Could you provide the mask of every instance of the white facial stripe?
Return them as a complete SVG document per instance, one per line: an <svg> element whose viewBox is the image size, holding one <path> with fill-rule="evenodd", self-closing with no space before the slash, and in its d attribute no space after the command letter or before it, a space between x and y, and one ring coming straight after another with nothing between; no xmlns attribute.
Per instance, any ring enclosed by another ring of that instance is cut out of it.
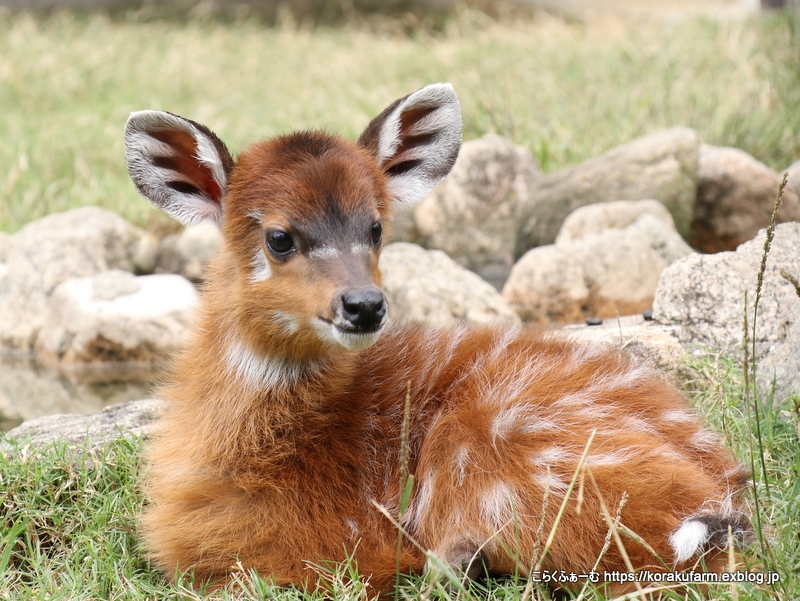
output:
<svg viewBox="0 0 800 601"><path fill-rule="evenodd" d="M340 258L342 254L340 250L334 247L324 246L316 248L308 253L308 257L311 259L320 259L327 260L336 258Z"/></svg>
<svg viewBox="0 0 800 601"><path fill-rule="evenodd" d="M267 280L272 274L272 270L263 248L258 247L255 252L251 264L253 270L249 280L257 282Z"/></svg>

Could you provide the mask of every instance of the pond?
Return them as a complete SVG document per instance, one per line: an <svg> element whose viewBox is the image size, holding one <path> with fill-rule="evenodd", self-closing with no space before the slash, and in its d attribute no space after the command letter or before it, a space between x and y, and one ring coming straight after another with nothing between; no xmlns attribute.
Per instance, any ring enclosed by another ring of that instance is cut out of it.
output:
<svg viewBox="0 0 800 601"><path fill-rule="evenodd" d="M164 372L164 366L136 363L109 363L70 367L49 367L28 356L0 354L0 431L8 431L26 420L55 413L92 414L101 411L105 406L121 402L152 397L154 388Z"/></svg>

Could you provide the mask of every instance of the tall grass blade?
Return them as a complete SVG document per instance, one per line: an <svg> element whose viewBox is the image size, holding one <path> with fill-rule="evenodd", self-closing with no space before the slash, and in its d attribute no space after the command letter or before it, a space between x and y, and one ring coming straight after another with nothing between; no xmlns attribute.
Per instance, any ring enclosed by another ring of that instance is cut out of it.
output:
<svg viewBox="0 0 800 601"><path fill-rule="evenodd" d="M763 438L761 430L761 420L758 394L756 385L757 355L756 351L758 308L762 291L768 256L773 242L776 224L777 213L783 203L783 195L788 179L788 173L784 172L778 191L771 216L771 220L767 230L757 280L756 291L753 306L753 313L751 343L751 365L745 365L745 370L751 370L752 385L751 389L753 393L752 399L754 411L758 448L764 484L768 496L771 494L763 444Z"/></svg>

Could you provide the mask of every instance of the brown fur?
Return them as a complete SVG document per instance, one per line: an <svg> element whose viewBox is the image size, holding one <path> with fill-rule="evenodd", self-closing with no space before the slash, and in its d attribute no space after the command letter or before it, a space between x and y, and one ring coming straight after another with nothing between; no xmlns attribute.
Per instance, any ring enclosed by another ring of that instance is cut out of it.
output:
<svg viewBox="0 0 800 601"><path fill-rule="evenodd" d="M627 493L621 523L644 539L654 552L630 539L624 539L627 553L635 568L665 569L675 564L669 538L688 516L743 514L737 497L745 473L691 413L683 396L653 373L617 353L576 343L560 334L525 328L388 326L374 346L355 352L322 341L312 325L315 317L330 318L330 300L352 281L380 283L377 247L352 262L301 250L288 261L270 259L270 277L252 279L254 251L264 249L264 232L276 227L294 232L299 246L365 244L369 224L389 219L386 177L366 148L322 134L301 134L251 146L233 167L225 199L224 246L210 271L193 337L173 368L173 383L160 391L169 407L150 446L144 533L155 564L173 576L177 570L192 570L200 581L225 581L237 560L279 584L315 585L320 577L310 564L343 560L353 552L361 573L377 591L391 588L396 570L397 527L375 506L376 502L399 521L400 442L407 385L411 387L409 470L416 480L410 506L402 519L405 530L419 545L458 567L470 549L480 547L491 572L530 571L552 526L579 459L594 431L587 465L612 513ZM598 497L586 479L580 513L574 492L542 567L585 574L599 557L607 532ZM405 538L400 565L403 571L422 571L426 555ZM614 544L600 560L599 570L627 570ZM249 376L231 366L231 357L261 361Z"/></svg>

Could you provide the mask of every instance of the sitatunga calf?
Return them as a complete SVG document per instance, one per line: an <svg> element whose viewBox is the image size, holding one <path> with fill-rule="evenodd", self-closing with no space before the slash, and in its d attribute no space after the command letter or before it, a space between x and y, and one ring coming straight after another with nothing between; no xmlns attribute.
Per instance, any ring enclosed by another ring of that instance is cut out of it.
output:
<svg viewBox="0 0 800 601"><path fill-rule="evenodd" d="M431 327L390 324L378 266L384 231L394 208L414 206L451 170L460 149L460 107L450 84L433 84L396 101L371 122L356 144L319 132L300 133L253 144L234 161L225 146L207 127L162 111L132 113L126 127L126 156L131 177L146 198L187 225L210 219L222 227L223 247L210 269L192 338L174 365L171 383L160 392L169 405L150 447L144 534L155 564L171 575L191 570L200 581L224 582L237 561L282 585L324 585L316 564L354 557L361 574L377 592L391 590L397 571L422 571L433 556L469 578L481 571L528 574L534 567L584 575L598 562L598 572L627 570L616 543L602 553L609 527L601 510L601 499L614 515L626 495L620 523L641 538L623 537L625 550L635 570L689 569L705 553L706 565L718 570L730 527L738 541L746 537L751 527L737 495L748 475L713 434L703 428L682 395L646 367L605 349L525 327ZM410 423L407 467L415 479L407 511L399 515L401 431L410 382ZM539 556L585 451L583 498L572 493L545 558ZM406 531L398 559L398 527L388 515Z"/></svg>

